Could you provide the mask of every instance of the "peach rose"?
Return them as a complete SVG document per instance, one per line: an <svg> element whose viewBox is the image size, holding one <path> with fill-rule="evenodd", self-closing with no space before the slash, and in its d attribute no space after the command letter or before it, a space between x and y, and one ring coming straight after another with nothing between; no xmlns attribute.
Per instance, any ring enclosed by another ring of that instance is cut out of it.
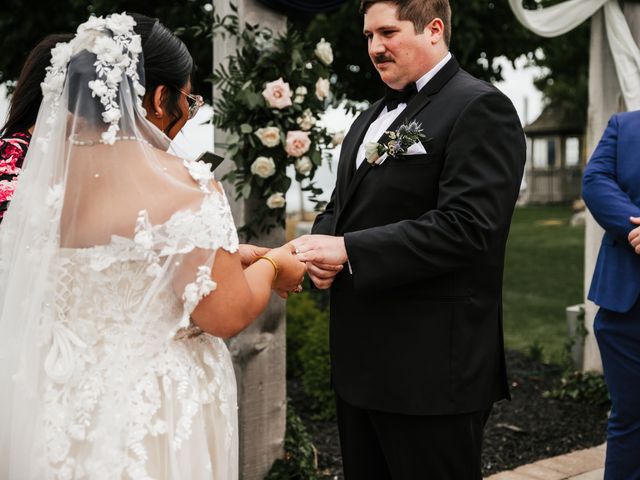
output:
<svg viewBox="0 0 640 480"><path fill-rule="evenodd" d="M269 106L278 109L282 109L292 105L292 101L291 99L293 94L288 83L284 82L282 78L279 79L266 84L262 94Z"/></svg>
<svg viewBox="0 0 640 480"><path fill-rule="evenodd" d="M285 150L288 155L292 157L300 157L306 153L309 149L311 142L309 136L309 132L299 131L301 130L296 130L287 132Z"/></svg>

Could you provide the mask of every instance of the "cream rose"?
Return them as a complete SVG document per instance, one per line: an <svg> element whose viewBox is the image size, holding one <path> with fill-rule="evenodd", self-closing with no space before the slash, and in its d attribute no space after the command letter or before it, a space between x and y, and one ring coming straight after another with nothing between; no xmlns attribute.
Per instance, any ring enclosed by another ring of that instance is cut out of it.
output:
<svg viewBox="0 0 640 480"><path fill-rule="evenodd" d="M341 145L344 139L345 135L344 131L341 131L334 134L333 135L331 139L331 145L334 147Z"/></svg>
<svg viewBox="0 0 640 480"><path fill-rule="evenodd" d="M303 113L302 116L297 118L297 123L302 130L306 131L310 130L314 127L316 123L316 119L310 109L306 109Z"/></svg>
<svg viewBox="0 0 640 480"><path fill-rule="evenodd" d="M266 128L261 128L256 131L255 134L260 140L262 144L268 147L273 147L277 146L280 142L280 132L279 128L275 127L264 127Z"/></svg>
<svg viewBox="0 0 640 480"><path fill-rule="evenodd" d="M262 94L270 107L278 109L282 109L292 105L291 97L293 95L288 83L284 82L282 78L279 79L266 84Z"/></svg>
<svg viewBox="0 0 640 480"><path fill-rule="evenodd" d="M266 203L269 209L276 209L283 208L286 204L286 200L284 194L281 192L277 192L268 197Z"/></svg>
<svg viewBox="0 0 640 480"><path fill-rule="evenodd" d="M301 86L297 88L296 87L295 94L294 103L298 104L303 103L306 95L307 95L308 91L306 87L302 86Z"/></svg>
<svg viewBox="0 0 640 480"><path fill-rule="evenodd" d="M320 78L316 81L315 89L315 93L316 97L320 100L324 100L328 96L330 92L330 83L328 79Z"/></svg>
<svg viewBox="0 0 640 480"><path fill-rule="evenodd" d="M304 156L296 160L295 164L295 168L298 173L306 176L312 170L313 164L309 157Z"/></svg>
<svg viewBox="0 0 640 480"><path fill-rule="evenodd" d="M252 163L250 169L252 174L256 175L262 178L267 178L273 175L276 170L276 166L274 160L270 157L260 156Z"/></svg>
<svg viewBox="0 0 640 480"><path fill-rule="evenodd" d="M320 42L317 43L316 47L314 52L320 61L326 65L330 65L334 60L332 48L330 43L325 41L323 37Z"/></svg>
<svg viewBox="0 0 640 480"><path fill-rule="evenodd" d="M368 142L365 146L365 157L370 164L376 163L376 162L380 157L378 150L379 144L376 142Z"/></svg>
<svg viewBox="0 0 640 480"><path fill-rule="evenodd" d="M309 132L300 131L300 130L287 132L285 150L288 155L292 157L300 157L306 153L309 149L311 141L309 137Z"/></svg>

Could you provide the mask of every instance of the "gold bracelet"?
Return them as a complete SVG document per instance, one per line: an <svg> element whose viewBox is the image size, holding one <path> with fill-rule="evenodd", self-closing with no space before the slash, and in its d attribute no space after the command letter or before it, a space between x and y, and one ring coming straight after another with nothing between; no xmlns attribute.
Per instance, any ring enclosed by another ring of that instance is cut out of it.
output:
<svg viewBox="0 0 640 480"><path fill-rule="evenodd" d="M273 265L274 271L275 273L273 278L272 283L276 281L277 278L279 273L279 269L277 263L271 258L267 256L258 256L254 263L261 259L264 259L271 263L272 267Z"/></svg>

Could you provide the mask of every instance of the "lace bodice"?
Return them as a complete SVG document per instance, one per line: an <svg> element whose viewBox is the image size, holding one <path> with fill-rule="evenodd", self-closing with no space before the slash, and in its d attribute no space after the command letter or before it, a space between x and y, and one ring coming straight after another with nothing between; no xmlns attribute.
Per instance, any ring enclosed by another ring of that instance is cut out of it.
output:
<svg viewBox="0 0 640 480"><path fill-rule="evenodd" d="M108 245L79 249L61 249L55 261L51 298L42 323L51 327L42 333L45 379L43 391L45 436L42 440L46 458L42 470L48 478L72 479L157 478L227 478L238 466L225 464L238 462L233 453L237 440L235 380L229 352L221 339L200 332L189 320L189 315L202 297L213 291L217 285L210 279L213 256L219 247L234 253L238 247L238 239L226 198L213 189L208 191L198 211L184 210L176 213L163 225L152 225L145 210L140 212L134 238L113 237ZM190 256L206 259L193 274L182 271L182 264L192 264ZM189 456L189 475L185 477L180 457ZM221 465L212 464L210 460L214 453Z"/></svg>

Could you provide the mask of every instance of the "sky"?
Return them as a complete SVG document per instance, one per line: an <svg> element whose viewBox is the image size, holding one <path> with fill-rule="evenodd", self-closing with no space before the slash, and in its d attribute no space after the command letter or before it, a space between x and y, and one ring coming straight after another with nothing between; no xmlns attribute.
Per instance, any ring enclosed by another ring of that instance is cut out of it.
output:
<svg viewBox="0 0 640 480"><path fill-rule="evenodd" d="M537 118L543 108L542 95L533 85L533 79L542 72L537 68L525 67L526 61L523 57L517 61L515 70L506 59L497 59L504 67L503 73L504 81L496 84L499 89L510 98L516 109L524 126ZM205 106L200 110L195 118L189 121L178 136L174 139L173 146L174 152L180 156L196 159L202 152L214 150L213 126L208 121L211 117L213 109L209 106ZM320 167L316 173L316 184L324 190L323 199L328 200L335 183L335 176L340 147L336 147L332 152L334 159L331 166L326 164ZM321 120L331 131L335 132L348 129L354 118L341 109L330 109ZM287 209L290 213L299 211L301 202L301 196L298 184L294 181L287 195ZM8 107L5 85L0 85L0 118L4 122ZM304 207L306 211L312 210L312 204L305 200Z"/></svg>

